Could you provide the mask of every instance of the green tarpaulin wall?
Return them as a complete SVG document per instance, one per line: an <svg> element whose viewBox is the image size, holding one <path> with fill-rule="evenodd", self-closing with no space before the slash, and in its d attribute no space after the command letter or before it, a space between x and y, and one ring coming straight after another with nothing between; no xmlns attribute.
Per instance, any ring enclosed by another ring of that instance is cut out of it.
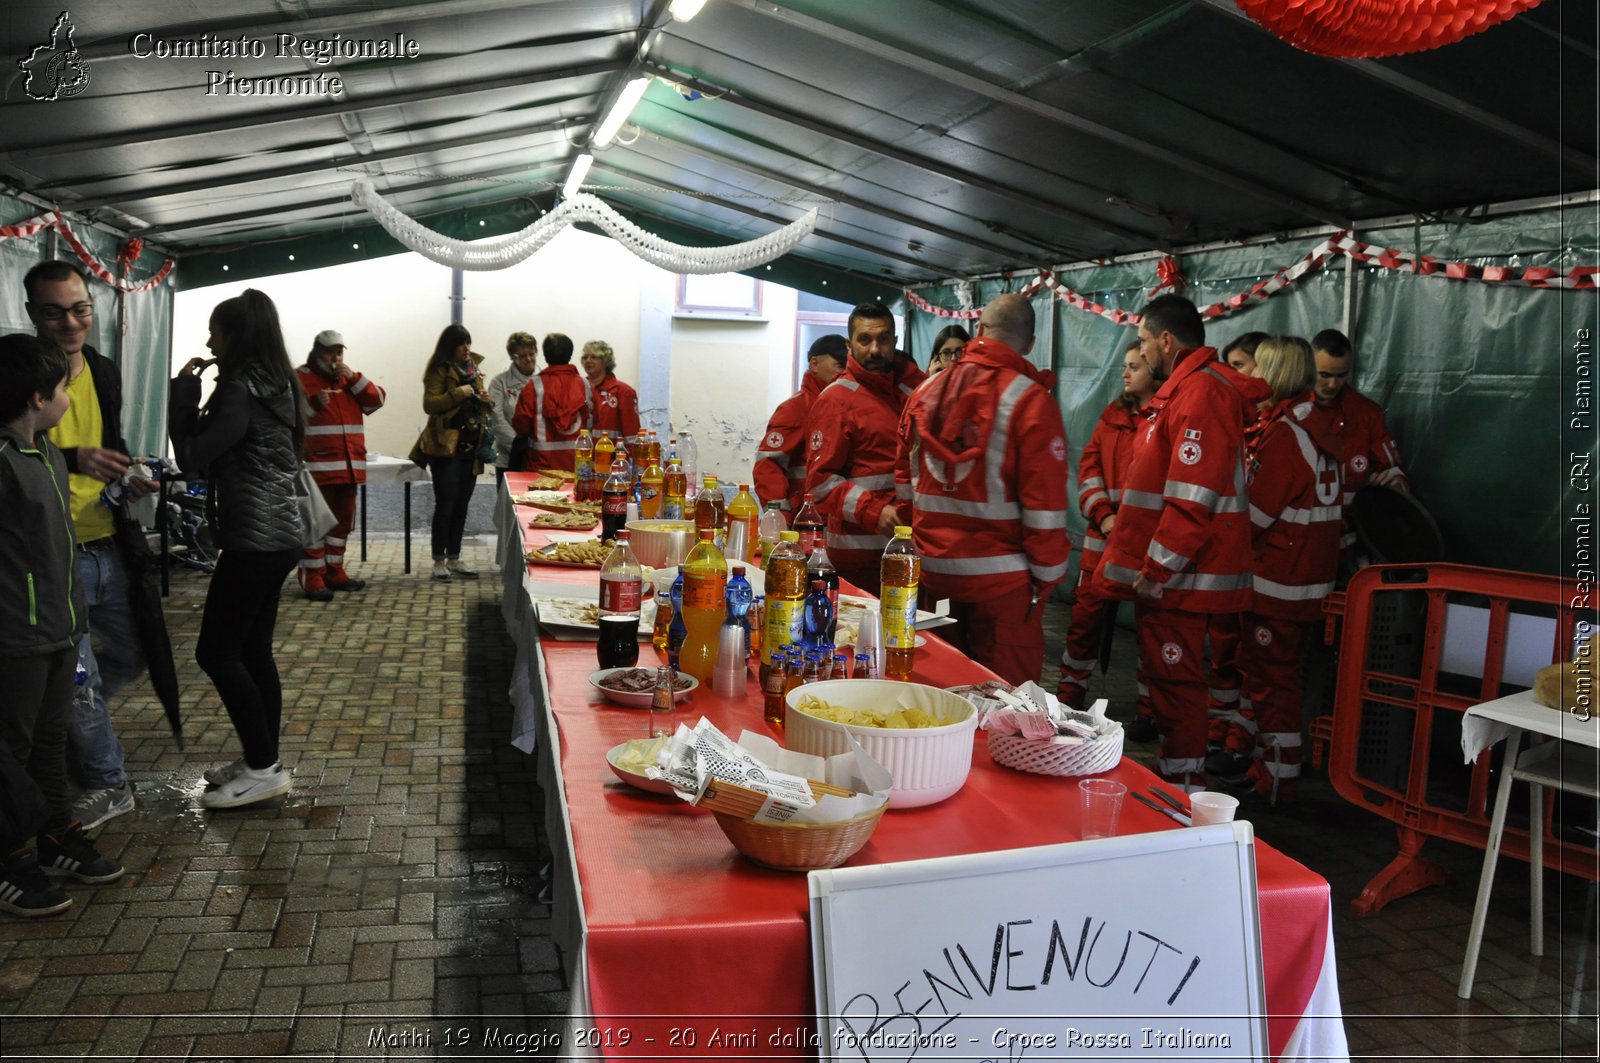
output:
<svg viewBox="0 0 1600 1063"><path fill-rule="evenodd" d="M1416 275L1357 263L1352 276L1341 256L1262 303L1208 323L1208 343L1219 347L1246 330L1311 336L1324 327L1343 328L1347 281L1355 283L1351 333L1356 349L1355 386L1384 406L1418 499L1432 512L1443 533L1447 561L1572 576L1571 515L1593 499L1592 483L1571 471L1571 455L1594 455L1592 391L1598 294ZM1600 263L1596 208L1588 206L1504 216L1472 224L1437 222L1357 233L1365 243L1481 266L1572 268ZM1101 411L1120 392L1120 353L1135 337L1133 328L1068 305L1045 289L1031 299L1040 323L1033 361L1056 372L1073 467L1071 498L1076 498L1076 463ZM1226 299L1298 261L1327 235L1183 255L1184 295L1202 306ZM1157 282L1154 260L1058 270L1060 284L1110 308L1137 312ZM935 333L951 321L907 305L907 348L925 366ZM973 282L972 305L1028 284L1031 274ZM933 306L960 308L954 284L916 292ZM1083 533L1082 515L1072 512L1074 541Z"/></svg>
<svg viewBox="0 0 1600 1063"><path fill-rule="evenodd" d="M89 290L96 309L89 344L119 365L123 379L124 401L123 430L133 454L140 456L166 452L165 417L170 355L171 323L175 289L170 278L152 289L120 296L107 284L92 279ZM54 257L82 265L74 249L51 229L26 238L0 239L0 329L5 333L35 331L25 311L24 275L38 262ZM119 239L78 219L68 217L74 235L103 264L115 274ZM11 224L40 216L40 209L10 197L0 196L0 224ZM165 257L148 249L135 265L128 285L141 283L159 269Z"/></svg>

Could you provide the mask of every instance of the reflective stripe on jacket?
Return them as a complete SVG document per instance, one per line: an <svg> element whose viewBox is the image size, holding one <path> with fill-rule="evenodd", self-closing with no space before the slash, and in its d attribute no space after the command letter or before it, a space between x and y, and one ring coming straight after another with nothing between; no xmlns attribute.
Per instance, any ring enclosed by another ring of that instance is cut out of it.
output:
<svg viewBox="0 0 1600 1063"><path fill-rule="evenodd" d="M571 363L547 367L527 384L518 400L512 423L517 432L530 438L532 467L573 471L575 467L576 441L581 430L594 422L594 407L591 387L587 379Z"/></svg>
<svg viewBox="0 0 1600 1063"><path fill-rule="evenodd" d="M806 424L811 408L825 386L814 372L807 370L803 377L801 390L778 405L768 421L753 468L752 485L762 504L775 500L791 515L798 510L804 492L806 473Z"/></svg>
<svg viewBox="0 0 1600 1063"><path fill-rule="evenodd" d="M1122 500L1099 574L1109 596L1133 598L1133 583L1140 573L1163 587L1160 608L1201 613L1235 612L1248 606L1251 599L1251 542L1242 447L1245 425L1255 419L1255 401L1265 395L1266 382L1242 376L1221 362L1211 347L1179 353L1174 370L1150 403L1151 419L1135 441Z"/></svg>
<svg viewBox="0 0 1600 1063"><path fill-rule="evenodd" d="M366 480L366 450L364 438L364 417L382 407L386 397L384 389L358 372L342 385L308 366L300 366L296 372L308 400L305 452L305 465L319 484L361 484ZM319 409L315 397L321 394L328 395L328 403Z"/></svg>
<svg viewBox="0 0 1600 1063"><path fill-rule="evenodd" d="M1068 572L1066 438L1058 407L1042 373L1018 353L987 336L968 343L959 362L915 391L901 421L896 483L909 488L915 544L923 559L923 580L931 596L978 602L1034 585L1044 589L1064 579Z"/></svg>
<svg viewBox="0 0 1600 1063"><path fill-rule="evenodd" d="M888 540L876 527L884 508L895 501L894 470L900 417L908 396L926 375L902 354L890 373L878 373L867 370L851 355L843 374L822 391L811 408L806 430L806 490L812 494L827 523L827 547L830 557L839 568L863 568L876 565Z"/></svg>
<svg viewBox="0 0 1600 1063"><path fill-rule="evenodd" d="M1340 461L1315 441L1310 430L1297 420L1312 401L1307 394L1284 402L1274 409L1249 460L1248 475L1254 558L1252 611L1266 616L1303 621L1320 618L1322 601L1333 589L1339 560L1342 519L1343 478Z"/></svg>
<svg viewBox="0 0 1600 1063"><path fill-rule="evenodd" d="M1106 517L1115 515L1120 504L1127 471L1137 433L1145 424L1142 412L1134 412L1119 398L1108 405L1102 413L1080 458L1078 505L1087 522L1080 558L1080 571L1092 576L1104 551L1106 541L1098 529Z"/></svg>

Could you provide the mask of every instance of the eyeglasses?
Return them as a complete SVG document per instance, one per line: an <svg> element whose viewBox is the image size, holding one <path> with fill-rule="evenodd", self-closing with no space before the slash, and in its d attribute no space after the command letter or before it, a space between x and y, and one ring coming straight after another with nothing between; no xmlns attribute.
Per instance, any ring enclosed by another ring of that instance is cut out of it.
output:
<svg viewBox="0 0 1600 1063"><path fill-rule="evenodd" d="M53 304L35 304L33 308L36 314L41 318L47 321L61 321L69 314L78 319L83 319L91 317L95 308L92 302L84 301L65 307Z"/></svg>

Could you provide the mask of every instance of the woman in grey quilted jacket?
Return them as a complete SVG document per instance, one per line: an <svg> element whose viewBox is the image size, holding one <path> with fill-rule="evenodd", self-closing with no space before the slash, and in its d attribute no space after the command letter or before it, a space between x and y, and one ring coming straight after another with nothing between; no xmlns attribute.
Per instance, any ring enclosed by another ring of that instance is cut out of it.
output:
<svg viewBox="0 0 1600 1063"><path fill-rule="evenodd" d="M204 773L211 787L201 797L206 808L225 808L256 803L284 794L290 787L290 775L278 758L283 695L272 647L281 586L298 561L302 535L294 487L304 435L304 400L284 344L276 308L266 294L250 289L217 305L211 316L208 346L215 358L191 358L170 385L170 432L181 467L191 476L204 475L209 485L208 505L222 554L210 581L195 658L214 682L244 749L240 761ZM219 370L216 385L203 409L199 406L201 372L214 362Z"/></svg>

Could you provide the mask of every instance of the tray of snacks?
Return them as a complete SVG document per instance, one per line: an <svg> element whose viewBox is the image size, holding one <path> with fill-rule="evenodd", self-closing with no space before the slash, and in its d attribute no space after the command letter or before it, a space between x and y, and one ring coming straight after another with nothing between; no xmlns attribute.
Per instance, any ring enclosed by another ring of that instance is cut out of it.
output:
<svg viewBox="0 0 1600 1063"><path fill-rule="evenodd" d="M655 682L655 672L652 668L630 667L598 670L588 676L588 682L608 700L623 706L637 708L649 708L652 704ZM698 680L684 672L675 672L674 677L674 703L680 702L698 687Z"/></svg>
<svg viewBox="0 0 1600 1063"><path fill-rule="evenodd" d="M594 641L598 640L600 608L596 598L534 597L539 626L557 641ZM653 599L642 602L638 637L643 641L651 639L655 616L655 604Z"/></svg>
<svg viewBox="0 0 1600 1063"><path fill-rule="evenodd" d="M991 697L983 698L980 725L987 733L988 749L994 762L1020 771L1057 776L1079 776L1096 774L1113 769L1122 758L1123 730L1121 723L1105 717L1106 699L1098 699L1088 711L1070 710L1036 684L1029 682L1011 691L996 690Z"/></svg>
<svg viewBox="0 0 1600 1063"><path fill-rule="evenodd" d="M541 511L534 514L525 522L527 527L545 529L593 529L600 521L598 510L578 509L567 509L559 512L553 511Z"/></svg>
<svg viewBox="0 0 1600 1063"><path fill-rule="evenodd" d="M544 489L533 489L511 496L512 502L518 505L527 506L565 508L572 504L573 500L566 492L560 490Z"/></svg>
<svg viewBox="0 0 1600 1063"><path fill-rule="evenodd" d="M527 553L528 563L553 566L600 569L615 543L598 539L551 542Z"/></svg>

